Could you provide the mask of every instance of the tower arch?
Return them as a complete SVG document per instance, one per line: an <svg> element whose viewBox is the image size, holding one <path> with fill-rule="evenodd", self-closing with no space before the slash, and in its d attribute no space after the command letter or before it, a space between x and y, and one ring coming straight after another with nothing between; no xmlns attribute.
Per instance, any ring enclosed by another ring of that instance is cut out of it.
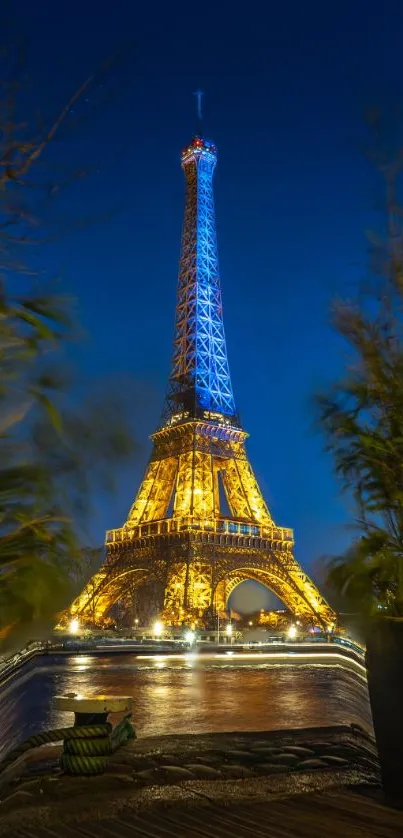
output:
<svg viewBox="0 0 403 838"><path fill-rule="evenodd" d="M146 582L158 580L151 577L149 569L145 567L129 567L125 569L117 568L114 574L106 574L102 569L89 580L81 593L73 602L69 612L69 618L77 618L84 623L101 624L114 604L123 598L128 589L127 582L129 581L137 587L141 587Z"/></svg>
<svg viewBox="0 0 403 838"><path fill-rule="evenodd" d="M296 618L300 618L325 626L331 623L331 619L323 620L323 607L325 600L319 595L313 602L305 586L301 586L287 573L282 572L281 566L275 567L256 566L256 564L249 566L246 562L245 565L234 568L227 573L224 578L217 582L214 594L214 601L216 610L227 610L229 597L238 585L245 581L254 581L263 585L275 595Z"/></svg>

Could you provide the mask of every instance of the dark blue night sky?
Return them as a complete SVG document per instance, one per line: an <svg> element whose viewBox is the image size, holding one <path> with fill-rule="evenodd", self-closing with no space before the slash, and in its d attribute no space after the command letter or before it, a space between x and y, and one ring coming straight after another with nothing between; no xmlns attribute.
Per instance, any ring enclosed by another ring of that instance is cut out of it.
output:
<svg viewBox="0 0 403 838"><path fill-rule="evenodd" d="M348 292L366 271L365 230L372 221L375 182L364 158L363 111L374 104L388 105L401 97L401 42L403 6L400 2L362 2L271 2L136 3L120 0L105 5L87 0L62 3L20 1L11 28L26 38L35 104L44 114L53 114L69 95L115 49L130 46L131 51L77 108L79 119L89 113L88 123L54 148L95 171L62 199L65 213L114 211L109 220L95 223L42 252L42 267L62 275L64 285L79 298L82 322L89 335L78 356L86 376L133 379L133 412L143 447L136 470L121 477L120 489L96 522L96 535L102 539L104 528L121 525L137 489L148 451L145 440L158 422L169 370L184 191L179 155L196 128L194 89L205 90L205 131L217 144L219 157L215 181L216 204L226 335L235 396L245 429L250 433L249 455L277 523L296 528L297 557L307 568L323 554L339 550L350 536L345 527L350 512L340 496L319 437L312 430L311 393L334 377L344 360L343 349L327 324L330 298ZM118 91L93 113L92 102L102 94L101 83Z"/></svg>

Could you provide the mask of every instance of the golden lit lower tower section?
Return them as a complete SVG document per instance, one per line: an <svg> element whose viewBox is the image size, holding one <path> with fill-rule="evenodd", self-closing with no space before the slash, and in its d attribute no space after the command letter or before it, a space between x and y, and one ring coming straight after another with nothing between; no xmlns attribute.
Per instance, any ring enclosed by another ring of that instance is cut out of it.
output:
<svg viewBox="0 0 403 838"><path fill-rule="evenodd" d="M216 148L212 142L197 136L182 152L181 161L186 183L186 196L181 245L172 367L161 425L152 437L153 451L143 480L124 526L107 533L107 560L70 608L70 616L101 623L114 601L126 596L129 578L133 586L156 583L162 591L160 605L165 617L177 623L204 617L226 607L227 598L236 584L245 579L256 579L276 593L295 616L325 626L334 622L335 615L293 556L293 531L274 524L248 459L245 447L246 434L240 425L231 384L224 329L213 195L213 175L217 159Z"/></svg>

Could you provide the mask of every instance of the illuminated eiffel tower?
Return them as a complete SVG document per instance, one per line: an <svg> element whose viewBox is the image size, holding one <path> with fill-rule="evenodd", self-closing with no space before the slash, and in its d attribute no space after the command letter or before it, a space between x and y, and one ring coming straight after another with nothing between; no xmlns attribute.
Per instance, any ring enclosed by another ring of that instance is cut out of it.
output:
<svg viewBox="0 0 403 838"><path fill-rule="evenodd" d="M246 432L241 428L235 404L228 365L223 320L212 181L217 158L215 144L197 135L182 152L181 161L186 181L186 199L181 248L172 368L161 426L152 436L153 448L143 481L123 527L107 531L107 560L70 608L69 616L102 623L112 605L125 597L129 584L140 592L156 585L159 612L172 623L177 624L206 617L226 608L229 595L241 581L248 579L259 581L277 595L295 616L317 625L328 626L334 623L336 616L293 556L293 530L275 525L260 490L245 450Z"/></svg>

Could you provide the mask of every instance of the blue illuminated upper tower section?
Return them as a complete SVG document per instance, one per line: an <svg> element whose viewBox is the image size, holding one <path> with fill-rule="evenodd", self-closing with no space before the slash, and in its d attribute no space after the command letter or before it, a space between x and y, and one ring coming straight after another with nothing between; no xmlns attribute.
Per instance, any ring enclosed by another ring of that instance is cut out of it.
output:
<svg viewBox="0 0 403 838"><path fill-rule="evenodd" d="M171 422L191 418L220 419L237 427L238 421L228 363L223 320L213 192L213 175L217 159L217 150L212 142L196 136L182 152L181 161L186 180L186 200L182 236L176 314L173 360L167 399L166 421Z"/></svg>

